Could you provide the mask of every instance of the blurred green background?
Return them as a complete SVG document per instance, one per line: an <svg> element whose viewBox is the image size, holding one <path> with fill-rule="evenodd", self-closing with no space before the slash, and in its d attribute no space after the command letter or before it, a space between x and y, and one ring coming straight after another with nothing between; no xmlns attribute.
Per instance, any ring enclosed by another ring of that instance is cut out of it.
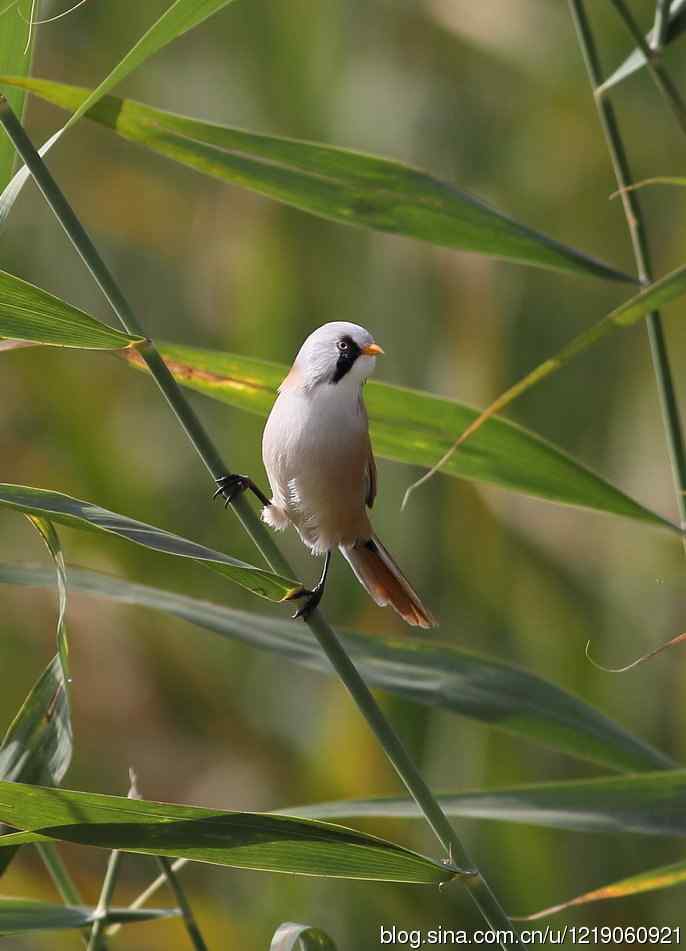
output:
<svg viewBox="0 0 686 951"><path fill-rule="evenodd" d="M528 224L632 272L630 247L605 148L566 5L539 0L287 0L240 0L145 64L116 92L195 117L384 154L420 166L480 196ZM82 121L55 149L49 163L153 337L289 362L308 332L327 320L352 320L369 328L386 351L376 375L482 405L628 295L622 287L518 266L324 222L171 164ZM441 620L440 637L522 665L578 694L679 760L686 755L686 666L677 652L620 677L598 672L583 657L587 639L601 662L620 665L684 629L683 553L677 540L652 528L437 476L398 514L403 491L419 472L382 461L374 525ZM401 792L395 775L338 682L158 615L73 595L69 601L76 751L67 786L125 795L132 764L145 798L258 811L318 800ZM208 478L150 380L107 355L27 349L3 354L0 375L1 480L58 489L253 561L254 551L234 517L211 505ZM674 494L644 327L638 326L603 343L516 404L510 416L566 449L654 510L675 519ZM411 928L481 926L465 895L404 886L307 879L194 865L183 873L205 937L212 948L264 948L283 920L306 921L327 930L343 949L375 948L380 924ZM591 835L460 820L460 833L509 912L521 915L685 854L678 841ZM378 695L434 789L443 791L598 775L598 770L469 721ZM38 27L33 74L94 87L168 3L92 0L64 19ZM2 235L1 266L110 321L107 307L36 191L28 186ZM68 561L252 610L283 612L204 572L118 541L61 529ZM55 594L7 587L2 590L0 723L8 723L54 649ZM683 173L684 144L646 73L638 73L613 94L636 176ZM260 420L193 396L194 404L232 465L263 482ZM681 924L684 891L674 890L566 912L564 921L580 924ZM642 196L658 275L682 262L686 199L681 190L651 189ZM374 606L337 558L325 602L333 622L381 632L407 631L394 614ZM46 561L40 540L25 519L1 513L0 560ZM23 849L3 880L3 893L54 897L37 856ZM180 924L170 921L128 928L114 946L153 950L188 946ZM615 68L631 47L609 4L591 4L606 68ZM63 850L86 899L96 902L107 855L96 850ZM422 823L368 822L364 828L433 853L435 845ZM157 873L153 860L128 856L116 897L130 899ZM43 141L63 120L63 113L33 100L26 116L33 141ZM686 333L676 305L665 313L676 380L686 369ZM7 948L77 948L79 936L8 939ZM292 535L283 542L307 582L320 571ZM679 44L666 55L678 83L686 84ZM654 3L635 0L631 7L648 28ZM55 15L69 4L43 3L41 16Z"/></svg>

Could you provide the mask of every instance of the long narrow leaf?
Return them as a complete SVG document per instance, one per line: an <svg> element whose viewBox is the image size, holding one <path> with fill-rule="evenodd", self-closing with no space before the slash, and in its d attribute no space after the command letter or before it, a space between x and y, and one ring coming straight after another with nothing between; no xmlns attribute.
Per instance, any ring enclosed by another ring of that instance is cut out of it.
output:
<svg viewBox="0 0 686 951"><path fill-rule="evenodd" d="M289 600L303 590L301 585L272 573L245 563L176 535L60 493L26 486L0 484L0 505L29 514L40 516L71 527L116 535L153 550L176 556L190 559L199 564L212 569L263 598L275 601Z"/></svg>
<svg viewBox="0 0 686 951"><path fill-rule="evenodd" d="M541 678L503 662L444 643L405 638L391 638L347 632L341 638L368 683L420 703L444 708L576 757L619 770L639 770L664 769L674 765L669 758L626 731L591 706ZM331 668L318 646L299 625L229 609L206 601L114 578L97 572L70 568L70 588L84 593L124 603L141 605L176 616L226 637L252 645L330 675ZM49 578L41 569L0 564L0 582L44 586Z"/></svg>
<svg viewBox="0 0 686 951"><path fill-rule="evenodd" d="M1 233L14 204L30 176L27 166L22 165L6 185L4 189L0 194L0 233ZM40 157L44 156L61 137L65 130L64 126L56 131L38 150ZM15 147L7 135L0 135L0 140L16 155Z"/></svg>
<svg viewBox="0 0 686 951"><path fill-rule="evenodd" d="M61 781L68 768L73 748L66 680L59 655L55 655L37 681L7 731L0 747L0 777L8 780L47 784L56 784Z"/></svg>
<svg viewBox="0 0 686 951"><path fill-rule="evenodd" d="M0 83L19 86L80 116L87 108L87 117L111 129L123 137L203 173L246 188L332 221L413 237L443 246L481 253L529 265L635 283L635 279L504 215L477 198L414 168L386 159L320 144L262 135L176 115L126 99L109 96L90 106L92 94L88 89L42 80L2 76Z"/></svg>
<svg viewBox="0 0 686 951"><path fill-rule="evenodd" d="M599 341L615 331L632 325L642 318L686 293L686 266L682 266L644 289L644 290L615 309L603 319L578 335L554 355L546 360L508 389L464 429L448 450L434 465L431 469L408 489L404 504L412 492L446 465L460 448L480 430L482 426L524 393L559 370Z"/></svg>
<svg viewBox="0 0 686 951"><path fill-rule="evenodd" d="M445 813L455 817L503 821L582 832L621 833L661 836L686 836L686 770L680 769L594 779L544 783L442 795L437 797ZM414 819L421 817L414 803L407 798L386 797L361 800L335 801L288 807L283 813L318 819L394 818Z"/></svg>
<svg viewBox="0 0 686 951"><path fill-rule="evenodd" d="M676 529L673 525L639 504L558 448L516 424L494 417L466 450L452 457L442 470L445 474L490 483L535 497L632 518L651 524ZM478 417L478 411L464 404L427 393L372 380L365 386L365 399L369 413L374 452L381 457L415 465L429 466L450 447L454 433L470 425ZM163 343L157 345L177 383L227 404L265 417L271 409L277 389L287 372L286 366L232 354ZM133 367L145 370L145 365L135 350L128 350L121 354Z"/></svg>
<svg viewBox="0 0 686 951"><path fill-rule="evenodd" d="M70 764L73 751L73 740L68 689L69 678L67 633L65 623L66 601L66 570L59 540L52 524L43 518L30 514L29 519L40 533L55 563L58 594L57 653L32 689L7 731L0 745L0 779L47 785L60 785Z"/></svg>
<svg viewBox="0 0 686 951"><path fill-rule="evenodd" d="M588 904L596 901L622 898L637 894L660 890L678 885L686 882L686 860L650 870L621 880L612 884L601 887L518 920L531 921L552 915L569 908ZM665 936L672 937L672 929L669 929Z"/></svg>
<svg viewBox="0 0 686 951"><path fill-rule="evenodd" d="M174 0L168 8L133 46L99 85L88 94L66 124L65 129L70 128L94 105L140 65L167 45L204 21L234 0Z"/></svg>
<svg viewBox="0 0 686 951"><path fill-rule="evenodd" d="M80 108L75 111L64 127L60 129L41 147L40 154L45 155L64 133L76 123L84 113L147 59L234 0L174 0L168 8L123 57L101 83L84 98ZM5 188L0 195L0 229L22 188L29 178L28 169L23 165L5 187L6 179L0 179L0 186ZM28 75L28 66L23 63L17 64L15 58L0 61L2 72L21 72ZM0 135L1 146L14 161L14 149L4 136ZM15 92L9 104L21 106L23 102L23 94ZM15 113L22 114L15 108Z"/></svg>
<svg viewBox="0 0 686 951"><path fill-rule="evenodd" d="M248 812L229 812L88 793L0 782L0 820L27 832L0 837L0 847L31 842L58 840L129 852L177 857L233 867L318 876L437 885L455 878L455 872L445 865L388 841L339 826L317 821Z"/></svg>
<svg viewBox="0 0 686 951"><path fill-rule="evenodd" d="M100 916L100 910L94 907L76 906L63 906L27 899L0 896L0 935L4 935L43 931L65 930L78 929L93 923ZM180 913L175 909L143 909L113 908L108 911L108 922L122 924L141 922L176 916Z"/></svg>
<svg viewBox="0 0 686 951"><path fill-rule="evenodd" d="M0 271L0 337L54 346L90 349L119 350L141 343L141 338L133 337L109 327L93 318L84 312L42 289L4 271Z"/></svg>
<svg viewBox="0 0 686 951"><path fill-rule="evenodd" d="M27 43L28 26L19 15L18 4L8 5L9 1L0 3L0 72L28 76L30 72L33 48L33 42ZM0 136L0 193L4 189L11 177L16 158L16 154L11 142L4 136ZM26 97L24 91L16 88L8 92L8 99L15 113L21 118L23 114Z"/></svg>
<svg viewBox="0 0 686 951"><path fill-rule="evenodd" d="M6 732L0 744L0 779L57 786L61 783L70 765L73 753L73 736L69 695L68 646L65 622L66 602L66 572L60 543L53 526L41 517L29 516L30 520L42 536L55 564L58 594L57 652L31 690ZM4 873L15 854L13 850L6 850L0 857L0 875Z"/></svg>

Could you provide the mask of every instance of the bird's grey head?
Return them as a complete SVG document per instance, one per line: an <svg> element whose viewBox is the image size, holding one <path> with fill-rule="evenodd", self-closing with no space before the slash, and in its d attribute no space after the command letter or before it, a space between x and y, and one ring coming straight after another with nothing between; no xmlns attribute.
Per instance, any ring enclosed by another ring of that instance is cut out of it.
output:
<svg viewBox="0 0 686 951"><path fill-rule="evenodd" d="M338 321L324 324L312 333L305 341L296 358L294 370L301 379L301 384L307 388L320 384L340 385L359 387L374 370L377 354L384 353L366 329L353 323Z"/></svg>

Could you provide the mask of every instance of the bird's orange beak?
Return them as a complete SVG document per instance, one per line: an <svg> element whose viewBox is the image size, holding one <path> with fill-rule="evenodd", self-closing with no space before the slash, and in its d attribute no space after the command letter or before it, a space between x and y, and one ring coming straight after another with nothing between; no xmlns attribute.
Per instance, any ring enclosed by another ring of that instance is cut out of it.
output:
<svg viewBox="0 0 686 951"><path fill-rule="evenodd" d="M366 355L373 356L384 354L383 349L375 343L373 343L363 348L362 348L361 352Z"/></svg>

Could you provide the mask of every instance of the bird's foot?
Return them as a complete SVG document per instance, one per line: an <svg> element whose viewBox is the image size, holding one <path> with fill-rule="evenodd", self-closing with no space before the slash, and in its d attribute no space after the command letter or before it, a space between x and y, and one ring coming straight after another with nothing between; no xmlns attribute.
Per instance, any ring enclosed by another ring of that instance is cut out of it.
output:
<svg viewBox="0 0 686 951"><path fill-rule="evenodd" d="M317 585L313 590L304 589L299 596L305 599L304 603L301 606L292 616L293 619L297 619L302 618L306 621L319 604L324 592L324 586Z"/></svg>
<svg viewBox="0 0 686 951"><path fill-rule="evenodd" d="M251 481L248 477L237 474L228 474L216 480L218 488L213 496L213 500L220 496L225 500L225 507L232 503L236 497L248 489Z"/></svg>
<svg viewBox="0 0 686 951"><path fill-rule="evenodd" d="M259 498L263 505L270 506L270 502L252 479L247 476L234 473L231 473L217 479L216 483L218 487L213 496L213 500L220 496L225 500L225 508L235 500L239 495L248 490L250 490Z"/></svg>

